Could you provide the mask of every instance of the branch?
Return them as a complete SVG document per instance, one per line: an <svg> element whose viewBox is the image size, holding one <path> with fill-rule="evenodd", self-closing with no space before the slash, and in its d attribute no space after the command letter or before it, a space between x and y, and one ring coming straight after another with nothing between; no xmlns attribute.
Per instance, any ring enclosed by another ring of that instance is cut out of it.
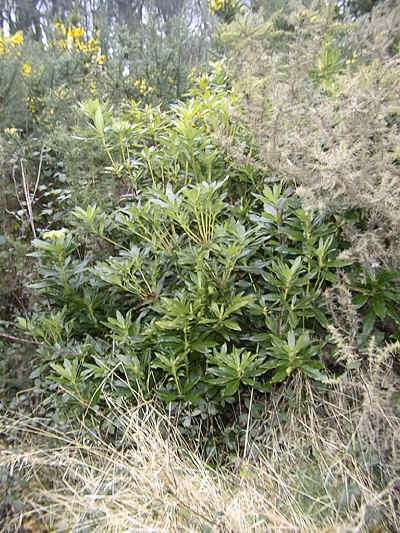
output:
<svg viewBox="0 0 400 533"><path fill-rule="evenodd" d="M20 162L21 168L22 179L24 192L27 208L28 217L31 227L34 238L36 239L36 232L34 222L32 207L32 200L29 189L29 185L26 179L22 158ZM38 174L37 183L38 184L40 174ZM36 193L36 186L35 191ZM39 169L40 169L40 164Z"/></svg>
<svg viewBox="0 0 400 533"><path fill-rule="evenodd" d="M24 339L3 333L0 332L0 337L2 337L12 341L26 343L40 346L44 344L42 343L26 339Z"/></svg>

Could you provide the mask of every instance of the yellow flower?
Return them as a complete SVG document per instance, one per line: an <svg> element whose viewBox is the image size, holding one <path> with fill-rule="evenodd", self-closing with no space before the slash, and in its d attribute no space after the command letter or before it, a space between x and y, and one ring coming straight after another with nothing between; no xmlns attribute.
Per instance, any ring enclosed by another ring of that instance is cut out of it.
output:
<svg viewBox="0 0 400 533"><path fill-rule="evenodd" d="M88 42L88 49L93 53L97 52L99 48L99 41L91 37Z"/></svg>
<svg viewBox="0 0 400 533"><path fill-rule="evenodd" d="M105 62L106 58L106 56L105 54L101 54L97 56L95 60L97 64L101 65Z"/></svg>
<svg viewBox="0 0 400 533"><path fill-rule="evenodd" d="M84 52L82 53L87 53L88 51L88 46L84 43L78 40L79 41L75 41L75 48L79 51Z"/></svg>
<svg viewBox="0 0 400 533"><path fill-rule="evenodd" d="M58 21L57 20L54 24L54 28L57 29L60 27L61 27L61 23Z"/></svg>
<svg viewBox="0 0 400 533"><path fill-rule="evenodd" d="M79 27L74 27L73 25L70 30L71 35L75 38L78 38L82 36L84 32L83 33L83 29Z"/></svg>
<svg viewBox="0 0 400 533"><path fill-rule="evenodd" d="M213 14L214 14L220 10L227 6L230 6L235 7L235 3L230 0L207 0L207 3L209 11Z"/></svg>
<svg viewBox="0 0 400 533"><path fill-rule="evenodd" d="M30 64L28 63L24 63L22 67L22 74L25 76L29 76L31 72L32 68Z"/></svg>
<svg viewBox="0 0 400 533"><path fill-rule="evenodd" d="M23 32L21 31L17 31L14 35L9 38L8 41L13 45L21 44L23 41Z"/></svg>
<svg viewBox="0 0 400 533"><path fill-rule="evenodd" d="M4 130L4 134L5 133L12 136L16 136L18 133L16 128L5 128Z"/></svg>

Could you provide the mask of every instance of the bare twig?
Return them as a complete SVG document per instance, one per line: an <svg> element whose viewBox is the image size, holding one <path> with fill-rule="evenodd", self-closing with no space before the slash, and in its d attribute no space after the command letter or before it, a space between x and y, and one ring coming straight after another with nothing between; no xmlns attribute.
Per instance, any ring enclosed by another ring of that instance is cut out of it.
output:
<svg viewBox="0 0 400 533"><path fill-rule="evenodd" d="M18 189L15 177L15 168L13 165L12 172L12 177L14 185L15 194L19 205L21 209L25 209L24 208L22 201L19 196Z"/></svg>
<svg viewBox="0 0 400 533"><path fill-rule="evenodd" d="M34 201L37 190L39 185L43 158L44 146L43 146L40 153L39 167L38 168L37 176L33 193L32 198L32 202Z"/></svg>
<svg viewBox="0 0 400 533"><path fill-rule="evenodd" d="M20 162L22 177L25 198L27 207L28 215L29 220L34 238L36 239L36 230L35 230L33 214L32 207L32 201L29 190L29 184L28 184L26 179L25 172L22 160ZM36 189L35 187L35 191L36 193Z"/></svg>
<svg viewBox="0 0 400 533"><path fill-rule="evenodd" d="M11 340L17 342L26 343L40 346L40 345L44 344L39 342L27 339L20 338L15 336L3 333L0 332L0 337L7 338L5 339Z"/></svg>
<svg viewBox="0 0 400 533"><path fill-rule="evenodd" d="M247 454L248 442L249 433L250 425L251 413L253 401L254 388L252 388L251 391L250 404L249 402L248 412L247 425L246 429L245 442L244 448L242 461L246 459Z"/></svg>

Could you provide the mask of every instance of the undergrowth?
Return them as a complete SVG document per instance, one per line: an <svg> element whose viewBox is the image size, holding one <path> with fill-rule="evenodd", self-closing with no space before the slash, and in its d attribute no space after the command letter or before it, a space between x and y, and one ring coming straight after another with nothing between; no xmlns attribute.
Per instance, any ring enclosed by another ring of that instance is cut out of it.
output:
<svg viewBox="0 0 400 533"><path fill-rule="evenodd" d="M0 470L2 477L2 517L8 508L8 521L3 518L2 531L13 531L22 526L35 531L228 531L234 532L267 531L317 531L332 532L395 531L399 530L400 481L399 456L398 377L393 374L393 358L398 358L399 345L378 349L371 343L369 348L370 366L364 370L354 368L334 383L317 387L300 376L269 398L260 421L252 418L251 404L246 415L246 447L223 465L210 466L184 441L176 423L153 403L138 398L136 407L114 403L111 397L107 399L123 430L118 444L109 442L98 428L81 428L62 432L46 427L40 418L1 417L1 432L14 438L22 436L22 443L0 451ZM342 337L342 357L347 358L350 349Z"/></svg>

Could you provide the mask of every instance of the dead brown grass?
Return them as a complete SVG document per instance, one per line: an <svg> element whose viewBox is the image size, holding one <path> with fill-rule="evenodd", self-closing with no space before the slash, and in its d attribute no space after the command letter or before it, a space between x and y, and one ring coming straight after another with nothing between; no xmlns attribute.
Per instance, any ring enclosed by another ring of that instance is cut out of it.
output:
<svg viewBox="0 0 400 533"><path fill-rule="evenodd" d="M262 423L249 420L248 435L248 453L245 459L239 458L233 468L223 467L214 470L190 450L177 431L152 403L140 402L135 409L113 406L124 430L124 437L117 447L85 428L71 437L41 428L38 420L1 419L2 431L22 435L21 445L9 447L0 451L0 470L27 483L19 492L24 508L9 518L4 531L25 531L17 528L24 524L25 530L62 532L223 531L229 532L302 531L348 532L400 530L399 510L400 466L400 420L398 414L399 383L392 370L392 363L399 349L398 344L379 350L371 342L367 365L358 365L353 356L349 371L339 380L317 388L299 376L284 393L280 403L273 397ZM337 342L342 344L342 357L346 359L346 340L336 331Z"/></svg>

